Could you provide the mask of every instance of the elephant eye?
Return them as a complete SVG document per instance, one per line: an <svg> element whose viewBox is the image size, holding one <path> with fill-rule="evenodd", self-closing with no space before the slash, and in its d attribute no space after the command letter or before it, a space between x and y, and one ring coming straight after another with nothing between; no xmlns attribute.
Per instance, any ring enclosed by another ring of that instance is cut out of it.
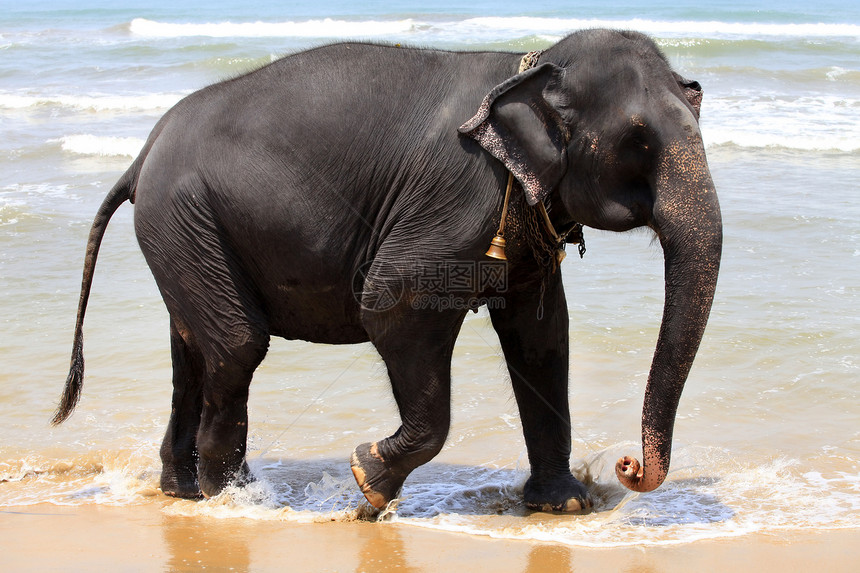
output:
<svg viewBox="0 0 860 573"><path fill-rule="evenodd" d="M641 168L646 168L651 162L655 155L657 144L656 139L650 130L645 126L637 125L626 134L623 140L619 151L620 158L628 163Z"/></svg>
<svg viewBox="0 0 860 573"><path fill-rule="evenodd" d="M650 146L651 134L649 129L644 125L634 125L629 131L627 135L627 139L630 145L644 149L648 149Z"/></svg>

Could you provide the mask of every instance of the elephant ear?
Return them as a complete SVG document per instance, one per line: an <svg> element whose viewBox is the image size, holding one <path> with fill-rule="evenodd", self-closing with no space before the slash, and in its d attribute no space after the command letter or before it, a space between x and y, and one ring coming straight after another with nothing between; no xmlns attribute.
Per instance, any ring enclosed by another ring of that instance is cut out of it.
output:
<svg viewBox="0 0 860 573"><path fill-rule="evenodd" d="M478 141L481 146L504 164L522 186L528 203L534 205L543 200L560 181L567 169L567 156L566 147L569 135L559 110L565 103L560 83L565 70L549 62L516 75L497 86L485 97L476 114L459 128L459 132Z"/></svg>
<svg viewBox="0 0 860 573"><path fill-rule="evenodd" d="M701 85L696 81L687 80L678 74L673 72L674 76L686 99L693 108L697 119L699 119L703 92Z"/></svg>

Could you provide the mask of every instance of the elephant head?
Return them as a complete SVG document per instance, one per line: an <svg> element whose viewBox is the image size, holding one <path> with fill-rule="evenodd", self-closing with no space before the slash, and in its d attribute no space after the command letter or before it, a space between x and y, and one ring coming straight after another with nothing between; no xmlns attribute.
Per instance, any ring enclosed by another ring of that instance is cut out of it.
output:
<svg viewBox="0 0 860 573"><path fill-rule="evenodd" d="M519 182L530 206L546 200L555 227L562 229L577 222L599 229L622 231L645 226L655 231L665 255L665 298L662 322L647 384L642 415L643 464L628 456L617 462L616 475L625 486L640 493L658 488L668 473L675 416L679 400L706 325L716 285L722 249L721 215L715 188L710 175L698 123L702 92L700 86L674 73L654 42L639 33L592 30L569 36L545 52L536 68L517 74L491 91L474 117L460 128L506 166Z"/></svg>

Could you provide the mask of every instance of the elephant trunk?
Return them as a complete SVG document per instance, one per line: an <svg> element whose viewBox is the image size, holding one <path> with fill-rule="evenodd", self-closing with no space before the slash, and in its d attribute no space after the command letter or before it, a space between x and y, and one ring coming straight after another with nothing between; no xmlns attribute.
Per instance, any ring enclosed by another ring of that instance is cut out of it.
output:
<svg viewBox="0 0 860 573"><path fill-rule="evenodd" d="M668 473L674 423L679 400L706 326L718 277L722 246L722 225L719 205L700 138L697 134L667 147L662 156L655 180L656 196L653 212L652 226L657 233L664 251L665 263L665 293L664 312L646 389L642 414L643 465L629 455L622 458L616 463L616 475L622 484L633 491L648 492L660 486Z"/></svg>

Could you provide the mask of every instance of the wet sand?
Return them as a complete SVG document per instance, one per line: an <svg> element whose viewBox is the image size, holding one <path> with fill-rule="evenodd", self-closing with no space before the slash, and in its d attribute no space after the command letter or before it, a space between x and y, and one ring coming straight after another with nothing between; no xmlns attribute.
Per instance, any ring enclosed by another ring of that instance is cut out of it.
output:
<svg viewBox="0 0 860 573"><path fill-rule="evenodd" d="M110 569L128 571L187 571L204 569L222 571L471 571L553 572L558 571L634 571L639 572L728 571L732 573L778 571L854 571L860 554L860 533L857 529L793 532L781 536L749 535L731 539L707 540L670 546L587 548L527 541L505 540L429 530L399 523L340 522L300 523L239 518L178 517L165 514L157 504L120 507L94 506L58 506L43 504L0 509L0 544L4 571L89 571Z"/></svg>

